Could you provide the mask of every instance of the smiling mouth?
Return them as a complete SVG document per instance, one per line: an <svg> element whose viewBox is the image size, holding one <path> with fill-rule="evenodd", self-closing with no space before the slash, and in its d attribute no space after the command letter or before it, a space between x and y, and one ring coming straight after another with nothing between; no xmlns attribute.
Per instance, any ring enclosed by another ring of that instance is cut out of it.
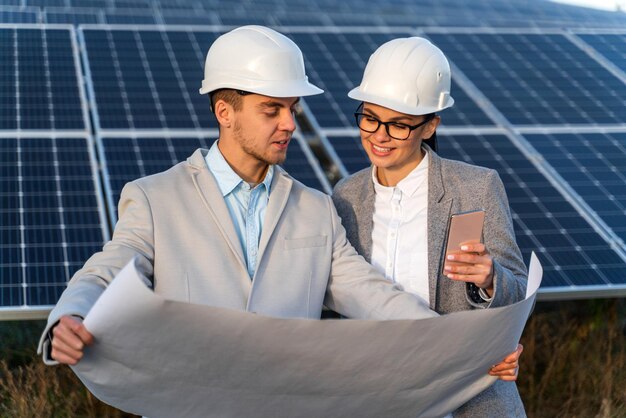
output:
<svg viewBox="0 0 626 418"><path fill-rule="evenodd" d="M387 148L378 146L372 143L373 144L371 144L374 151L381 153L386 153L391 152L392 148Z"/></svg>

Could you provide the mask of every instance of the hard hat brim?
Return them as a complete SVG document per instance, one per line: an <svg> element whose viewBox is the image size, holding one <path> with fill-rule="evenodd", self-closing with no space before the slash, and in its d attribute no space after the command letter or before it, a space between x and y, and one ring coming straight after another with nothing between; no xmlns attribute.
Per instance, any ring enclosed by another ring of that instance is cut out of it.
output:
<svg viewBox="0 0 626 418"><path fill-rule="evenodd" d="M315 95L323 93L324 91L306 80L278 81L271 83L265 81L259 82L259 80L243 80L240 78L234 82L227 82L213 83L209 80L203 80L202 86L199 90L199 94L206 94L221 89L234 89L246 91L252 93L273 97L301 97Z"/></svg>
<svg viewBox="0 0 626 418"><path fill-rule="evenodd" d="M411 106L401 102L388 99L389 98L384 98L378 95L371 94L361 91L360 86L353 89L348 93L348 97L358 101L372 103L405 114L418 116L419 115L426 115L440 111L450 107L454 104L454 99L448 95L446 102L441 107L427 106L423 106L419 104L416 106Z"/></svg>

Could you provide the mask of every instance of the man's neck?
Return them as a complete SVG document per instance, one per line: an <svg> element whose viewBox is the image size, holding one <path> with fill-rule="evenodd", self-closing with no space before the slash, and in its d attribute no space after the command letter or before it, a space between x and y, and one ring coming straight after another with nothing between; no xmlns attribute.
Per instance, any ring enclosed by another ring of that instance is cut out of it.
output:
<svg viewBox="0 0 626 418"><path fill-rule="evenodd" d="M240 151L240 149L230 146L228 142L219 140L217 145L223 157L236 174L244 181L251 185L257 185L263 181L269 168L269 165L251 156Z"/></svg>

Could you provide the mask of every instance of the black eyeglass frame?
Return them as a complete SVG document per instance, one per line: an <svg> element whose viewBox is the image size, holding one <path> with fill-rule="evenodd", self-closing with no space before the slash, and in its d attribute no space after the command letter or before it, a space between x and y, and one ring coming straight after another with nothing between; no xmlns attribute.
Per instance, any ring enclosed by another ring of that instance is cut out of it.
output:
<svg viewBox="0 0 626 418"><path fill-rule="evenodd" d="M377 132L381 124L385 126L385 130L388 136L396 140L402 141L407 140L410 136L412 131L426 124L432 120L436 116L435 112L429 115L428 114L425 120L415 125L410 125L400 122L391 121L385 122L382 121L372 115L358 111L363 108L363 103L361 103L356 110L354 114L356 123L358 128L363 131L369 133L373 133ZM389 125L393 125L400 125L409 128L406 138L398 138L390 134ZM360 117L367 117L373 119L378 123L375 129L371 131L363 129L360 125L359 120Z"/></svg>

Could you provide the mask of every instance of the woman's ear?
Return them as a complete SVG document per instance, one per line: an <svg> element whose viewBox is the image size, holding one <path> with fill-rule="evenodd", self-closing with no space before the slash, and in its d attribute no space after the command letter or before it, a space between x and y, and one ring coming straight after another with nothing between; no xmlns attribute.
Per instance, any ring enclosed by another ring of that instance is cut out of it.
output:
<svg viewBox="0 0 626 418"><path fill-rule="evenodd" d="M441 119L440 116L436 115L426 124L424 131L423 129L422 134L422 140L428 139L428 138L432 137L440 123Z"/></svg>

